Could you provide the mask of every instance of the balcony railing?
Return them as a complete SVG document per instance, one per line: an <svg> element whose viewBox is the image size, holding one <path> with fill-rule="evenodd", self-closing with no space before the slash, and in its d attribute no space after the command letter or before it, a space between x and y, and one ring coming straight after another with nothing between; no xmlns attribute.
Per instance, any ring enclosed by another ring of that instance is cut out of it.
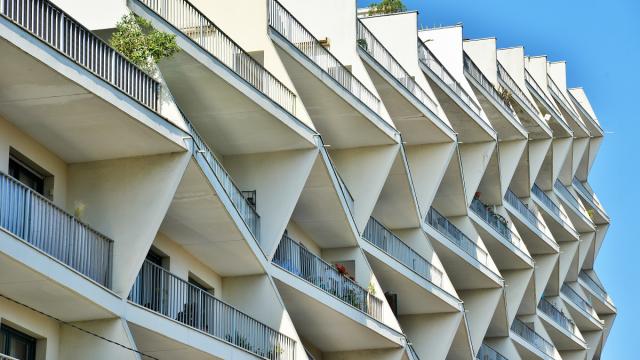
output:
<svg viewBox="0 0 640 360"><path fill-rule="evenodd" d="M552 112L554 116L560 121L565 122L564 118L562 116L558 111L553 102L548 98L546 94L541 87L529 72L525 69L525 79L528 84L533 88L538 95L543 101L548 111Z"/></svg>
<svg viewBox="0 0 640 360"><path fill-rule="evenodd" d="M7 355L1 354L0 355L0 360L18 360L18 359Z"/></svg>
<svg viewBox="0 0 640 360"><path fill-rule="evenodd" d="M127 60L125 56L115 50L93 33L49 1L43 0L0 0L0 15L13 22L90 72L119 89L137 101L157 112L160 87L159 83L135 65Z"/></svg>
<svg viewBox="0 0 640 360"><path fill-rule="evenodd" d="M480 116L481 112L481 108L462 87L460 83L453 77L437 58L427 47L424 43L418 40L418 56L419 60L440 78L459 98L463 102L476 114Z"/></svg>
<svg viewBox="0 0 640 360"><path fill-rule="evenodd" d="M548 76L548 83L552 93L556 95L560 100L563 106L569 114L577 120L581 118L573 109L570 102L564 94L550 76Z"/></svg>
<svg viewBox="0 0 640 360"><path fill-rule="evenodd" d="M0 172L0 226L11 233L105 287L111 287L113 241L88 226L77 218L60 209L49 200L24 185L17 180Z"/></svg>
<svg viewBox="0 0 640 360"><path fill-rule="evenodd" d="M601 126L597 120L591 116L591 115L584 107L576 98L571 92L569 92L569 96L573 99L573 104L574 104L580 109L582 114L586 117L595 125L602 131L603 131L602 127Z"/></svg>
<svg viewBox="0 0 640 360"><path fill-rule="evenodd" d="M516 318L513 322L511 326L511 330L520 337L547 355L551 357L555 358L555 347L550 343L521 321Z"/></svg>
<svg viewBox="0 0 640 360"><path fill-rule="evenodd" d="M482 249L474 242L463 233L445 217L438 212L434 208L430 208L425 219L426 223L431 226L446 237L449 240L484 266L488 266L488 255L486 251Z"/></svg>
<svg viewBox="0 0 640 360"><path fill-rule="evenodd" d="M422 103L436 113L438 106L434 100L425 92L415 80L402 66L394 57L370 31L359 18L357 21L357 45L363 50L369 54L406 89Z"/></svg>
<svg viewBox="0 0 640 360"><path fill-rule="evenodd" d="M407 344L407 345L410 355L411 353L411 358L414 360L420 360L420 358L414 348L412 344L410 343Z"/></svg>
<svg viewBox="0 0 640 360"><path fill-rule="evenodd" d="M382 224L371 216L366 226L363 234L363 238L370 243L374 245L416 273L423 278L431 282L437 286L442 287L442 283L443 275L441 271L437 269L428 261L418 254Z"/></svg>
<svg viewBox="0 0 640 360"><path fill-rule="evenodd" d="M205 160L218 180L237 211L253 235L257 242L261 245L260 238L260 217L254 205L250 203L241 190L236 186L231 177L206 144L199 135L187 118L183 116L193 139L193 144L194 148L192 149L194 156L201 155Z"/></svg>
<svg viewBox="0 0 640 360"><path fill-rule="evenodd" d="M554 182L554 188L559 191L562 197L566 200L581 214L582 214L585 219L592 220L584 207L578 200L566 187L566 186L559 181Z"/></svg>
<svg viewBox="0 0 640 360"><path fill-rule="evenodd" d="M537 229L546 236L548 233L548 229L545 224L540 221L537 216L535 212L531 209L514 194L511 190L507 190L505 196L505 200L519 212L523 216Z"/></svg>
<svg viewBox="0 0 640 360"><path fill-rule="evenodd" d="M197 44L245 81L293 115L296 113L296 95L281 82L219 28L207 17L188 1L184 0L138 0L147 7Z"/></svg>
<svg viewBox="0 0 640 360"><path fill-rule="evenodd" d="M283 236L274 256L272 261L284 270L308 282L340 300L379 321L383 321L383 302L355 282L339 272L336 268L308 250L287 236Z"/></svg>
<svg viewBox="0 0 640 360"><path fill-rule="evenodd" d="M489 206L484 204L478 198L473 198L470 209L483 220L505 239L518 249L517 250L528 258L531 257L522 250L525 246L521 238L508 227L506 220L497 214L491 211Z"/></svg>
<svg viewBox="0 0 640 360"><path fill-rule="evenodd" d="M159 266L147 260L143 264L134 284L128 299L137 304L194 328L207 333L214 337L237 346L261 357L271 360L295 360L295 341L270 327L258 321L220 300L204 290L181 279Z"/></svg>
<svg viewBox="0 0 640 360"><path fill-rule="evenodd" d="M583 280L588 286L593 291L602 299L610 304L614 304L613 303L610 297L604 288L603 288L585 272L581 271L579 274L579 278Z"/></svg>
<svg viewBox="0 0 640 360"><path fill-rule="evenodd" d="M513 94L515 94L518 99L534 114L540 114L536 107L529 99L524 93L523 91L508 73L504 67L498 61L497 65L498 69L498 75L501 80L505 83L508 89Z"/></svg>
<svg viewBox="0 0 640 360"><path fill-rule="evenodd" d="M587 313L593 318L600 321L596 312L591 303L582 297L573 289L569 286L565 284L561 288L561 293L568 297L571 301L573 303Z"/></svg>
<svg viewBox="0 0 640 360"><path fill-rule="evenodd" d="M379 114L380 112L381 101L375 94L368 89L328 50L316 39L312 33L308 30L286 9L277 0L268 0L268 23L270 27L286 39L301 52L343 87L357 98L373 111Z"/></svg>
<svg viewBox="0 0 640 360"><path fill-rule="evenodd" d="M573 228L570 221L568 217L544 191L535 184L532 188L532 194L541 201L546 208L562 223L575 235L578 236L577 232Z"/></svg>
<svg viewBox="0 0 640 360"><path fill-rule="evenodd" d="M579 332L574 322L570 319L559 309L553 304L544 298L541 298L538 305L538 309L551 318L555 323L559 325L573 335L577 336Z"/></svg>
<svg viewBox="0 0 640 360"><path fill-rule="evenodd" d="M587 189L585 185L576 178L574 176L572 183L575 188L593 205L598 208L604 212L604 211L600 203L592 193Z"/></svg>
<svg viewBox="0 0 640 360"><path fill-rule="evenodd" d="M508 113L516 119L517 119L517 116L511 105L500 95L494 86L486 77L468 55L465 52L463 55L463 60L464 70L470 75L488 92L495 102L499 103L503 110Z"/></svg>
<svg viewBox="0 0 640 360"><path fill-rule="evenodd" d="M479 360L509 360L494 349L485 344L482 344L477 355L476 359Z"/></svg>

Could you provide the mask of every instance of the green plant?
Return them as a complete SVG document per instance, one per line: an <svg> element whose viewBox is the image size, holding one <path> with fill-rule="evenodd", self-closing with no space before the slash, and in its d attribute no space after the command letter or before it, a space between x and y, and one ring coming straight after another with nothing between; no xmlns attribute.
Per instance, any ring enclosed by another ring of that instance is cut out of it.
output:
<svg viewBox="0 0 640 360"><path fill-rule="evenodd" d="M371 3L370 6L369 15L374 15L395 13L397 12L406 11L407 9L402 0L383 0L378 3Z"/></svg>
<svg viewBox="0 0 640 360"><path fill-rule="evenodd" d="M369 294L374 295L376 294L376 290L374 284L370 282L367 289Z"/></svg>
<svg viewBox="0 0 640 360"><path fill-rule="evenodd" d="M159 61L172 56L177 53L180 49L177 44L175 35L162 32L154 28L150 22L132 13L123 16L117 24L116 29L110 40L110 45L125 56L132 62L148 73L152 72Z"/></svg>

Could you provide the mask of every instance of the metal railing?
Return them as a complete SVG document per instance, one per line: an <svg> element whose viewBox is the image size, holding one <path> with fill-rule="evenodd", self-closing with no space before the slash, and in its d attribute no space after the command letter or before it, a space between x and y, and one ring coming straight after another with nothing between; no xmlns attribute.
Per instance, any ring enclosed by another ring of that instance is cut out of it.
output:
<svg viewBox="0 0 640 360"><path fill-rule="evenodd" d="M0 360L19 360L19 359L6 355L0 353ZM1 1L3 0L0 0Z"/></svg>
<svg viewBox="0 0 640 360"><path fill-rule="evenodd" d="M280 267L284 270L306 281L366 314L379 321L383 321L383 302L355 282L339 272L336 268L308 250L287 236L283 236L274 255L272 262Z"/></svg>
<svg viewBox="0 0 640 360"><path fill-rule="evenodd" d="M142 104L157 112L160 87L159 83L117 51L59 8L47 0L0 0L0 14L10 20L87 70L114 86Z"/></svg>
<svg viewBox="0 0 640 360"><path fill-rule="evenodd" d="M552 93L556 95L569 114L577 120L581 117L575 112L571 106L571 104L564 94L553 80L549 75L547 75L548 83Z"/></svg>
<svg viewBox="0 0 640 360"><path fill-rule="evenodd" d="M408 349L412 359L415 360L420 360L420 358L414 348L412 344L411 343L407 343L407 347Z"/></svg>
<svg viewBox="0 0 640 360"><path fill-rule="evenodd" d="M11 233L105 287L111 287L113 241L53 204L52 202L8 175L0 172L0 226Z"/></svg>
<svg viewBox="0 0 640 360"><path fill-rule="evenodd" d="M201 155L207 163L218 180L237 211L257 241L261 246L260 235L260 217L255 207L250 203L241 190L238 188L229 174L217 159L214 154L200 136L194 127L183 114L183 117L193 139L193 147L192 151L195 157Z"/></svg>
<svg viewBox="0 0 640 360"><path fill-rule="evenodd" d="M587 189L585 185L576 178L574 177L572 181L573 186L592 204L604 212L604 210L602 206L595 196Z"/></svg>
<svg viewBox="0 0 640 360"><path fill-rule="evenodd" d="M420 61L436 74L436 76L442 80L460 99L463 102L476 114L480 116L481 112L481 108L462 87L460 83L453 77L437 58L427 47L424 43L418 40L418 57Z"/></svg>
<svg viewBox="0 0 640 360"><path fill-rule="evenodd" d="M574 322L570 319L559 309L552 303L547 300L543 296L540 301L537 307L540 310L552 319L556 323L569 332L573 335L577 336L579 332Z"/></svg>
<svg viewBox="0 0 640 360"><path fill-rule="evenodd" d="M586 117L595 125L602 131L603 131L602 127L601 126L597 120L592 116L571 92L569 92L569 96L574 100L573 102L578 108L585 117Z"/></svg>
<svg viewBox="0 0 640 360"><path fill-rule="evenodd" d="M551 357L555 357L555 347L532 329L525 324L520 320L516 318L513 322L510 329L520 337L544 353Z"/></svg>
<svg viewBox="0 0 640 360"><path fill-rule="evenodd" d="M517 116L511 104L508 103L498 92L492 83L486 77L469 56L465 53L463 53L463 66L465 71L472 77L485 89L496 102L500 104L505 111L517 119Z"/></svg>
<svg viewBox="0 0 640 360"><path fill-rule="evenodd" d="M571 301L573 303L587 313L593 318L600 321L598 316L595 310L589 301L585 299L577 293L574 289L564 283L561 288L561 293L567 296Z"/></svg>
<svg viewBox="0 0 640 360"><path fill-rule="evenodd" d="M488 255L486 251L482 249L474 242L463 233L445 217L432 207L427 213L425 222L442 234L449 240L468 254L485 266L488 266Z"/></svg>
<svg viewBox="0 0 640 360"><path fill-rule="evenodd" d="M594 280L586 273L582 270L579 274L579 278L583 280L588 286L590 288L602 299L611 304L613 304L612 300L604 288L600 285Z"/></svg>
<svg viewBox="0 0 640 360"><path fill-rule="evenodd" d="M483 343L480 348L477 355L476 359L479 360L509 360L494 349Z"/></svg>
<svg viewBox="0 0 640 360"><path fill-rule="evenodd" d="M532 188L532 194L541 201L546 208L562 223L570 230L570 232L577 236L578 234L572 225L568 217L548 195L535 183Z"/></svg>
<svg viewBox="0 0 640 360"><path fill-rule="evenodd" d="M265 95L294 116L296 112L296 95L234 41L193 5L188 0L137 0L147 7L201 47L228 68L256 89Z"/></svg>
<svg viewBox="0 0 640 360"><path fill-rule="evenodd" d="M525 68L525 78L526 82L530 85L544 102L546 107L549 111L553 113L554 117L563 122L566 122L562 116L558 111L553 102L548 98L546 94L541 87L529 72Z"/></svg>
<svg viewBox="0 0 640 360"><path fill-rule="evenodd" d="M521 200L509 189L505 195L505 200L512 206L534 226L546 236L549 231L545 224L540 221L537 216L535 212L531 209Z"/></svg>
<svg viewBox="0 0 640 360"><path fill-rule="evenodd" d="M295 360L295 341L270 327L258 321L215 297L204 290L176 276L159 266L149 261L145 260L131 290L128 299L139 305L232 344L259 356L271 360Z"/></svg>
<svg viewBox="0 0 640 360"><path fill-rule="evenodd" d="M367 241L380 249L410 269L423 278L431 282L437 286L442 287L443 274L440 270L436 268L428 261L412 249L382 224L371 216L363 233L363 238Z"/></svg>
<svg viewBox="0 0 640 360"><path fill-rule="evenodd" d="M380 99L363 84L328 50L316 39L312 33L308 30L283 6L277 0L268 0L268 23L270 27L286 39L302 53L342 86L355 96L373 111L379 114L381 103Z"/></svg>
<svg viewBox="0 0 640 360"><path fill-rule="evenodd" d="M509 228L505 220L500 216L490 211L490 207L482 202L478 199L474 198L471 203L470 209L504 238L517 248L519 252L520 252L528 258L532 258L522 250L525 246L523 240Z"/></svg>
<svg viewBox="0 0 640 360"><path fill-rule="evenodd" d="M583 217L591 221L591 219L589 215L584 207L572 193L568 190L564 184L563 185L558 179L554 184L554 188L560 192L561 196L570 203L579 212L583 215Z"/></svg>
<svg viewBox="0 0 640 360"><path fill-rule="evenodd" d="M364 24L361 20L357 19L356 29L357 33L356 37L357 45L363 50L369 54L405 88L423 104L436 113L438 106L437 104L404 68L395 58Z"/></svg>
<svg viewBox="0 0 640 360"><path fill-rule="evenodd" d="M508 73L499 61L497 64L499 78L505 83L507 88L527 107L533 114L540 114L536 107L529 99L515 81Z"/></svg>

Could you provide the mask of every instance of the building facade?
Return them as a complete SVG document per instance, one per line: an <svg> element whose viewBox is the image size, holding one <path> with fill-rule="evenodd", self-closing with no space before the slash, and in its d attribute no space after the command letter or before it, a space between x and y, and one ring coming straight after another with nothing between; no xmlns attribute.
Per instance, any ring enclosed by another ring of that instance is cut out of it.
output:
<svg viewBox="0 0 640 360"><path fill-rule="evenodd" d="M368 17L352 0L303 1L299 0L115 0L92 2L65 0L1 0L0 13L0 359L36 360L99 359L370 359L599 360L617 312L593 266L611 221L587 181L604 133L583 89L566 84L567 64L525 54L523 47L497 48L495 38L466 40L461 25L418 30L416 11ZM160 62L150 75L109 46L108 39L117 21L129 11L149 21L155 28L176 36L180 52Z"/></svg>

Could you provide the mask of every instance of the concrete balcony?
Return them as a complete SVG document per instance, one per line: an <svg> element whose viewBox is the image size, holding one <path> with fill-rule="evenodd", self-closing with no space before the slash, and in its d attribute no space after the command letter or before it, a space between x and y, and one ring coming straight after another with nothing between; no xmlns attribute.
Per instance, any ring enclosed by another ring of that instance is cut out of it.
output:
<svg viewBox="0 0 640 360"><path fill-rule="evenodd" d="M568 214L577 231L581 233L595 231L595 227L593 221L584 207L571 191L563 184L559 180L554 183L554 191L561 196L557 196L567 205L565 208L570 210Z"/></svg>
<svg viewBox="0 0 640 360"><path fill-rule="evenodd" d="M496 131L482 118L482 109L470 95L464 90L460 84L449 72L446 68L422 41L418 41L418 56L422 70L426 75L432 85L440 103L445 109L452 124L454 129L459 135L460 140L466 142L474 142L495 140L496 136Z"/></svg>
<svg viewBox="0 0 640 360"><path fill-rule="evenodd" d="M587 345L574 321L571 319L553 303L543 297L538 304L539 316L543 321L543 323L556 348L561 351L574 350L586 350Z"/></svg>
<svg viewBox="0 0 640 360"><path fill-rule="evenodd" d="M171 273L150 261L145 261L139 273L129 296L128 320L138 348L147 353L162 359L211 355L221 359L230 358L254 358L274 360L278 359L293 360L295 356L296 341L217 298L211 294ZM170 339L167 334L173 335Z"/></svg>
<svg viewBox="0 0 640 360"><path fill-rule="evenodd" d="M298 19L276 0L268 0L268 34L280 50L282 60L304 103L306 108L316 127L328 144L337 149L356 147L393 144L399 142L399 135L392 125L383 118L383 105L380 99L358 79L327 49L315 37Z"/></svg>
<svg viewBox="0 0 640 360"><path fill-rule="evenodd" d="M561 289L561 296L565 303L569 305L567 307L573 318L576 324L581 331L597 331L603 329L604 323L598 316L590 301L587 300L569 285L565 283Z"/></svg>
<svg viewBox="0 0 640 360"><path fill-rule="evenodd" d="M119 297L110 291L112 272L112 257L113 241L73 216L60 209L50 201L11 177L0 173L0 272L7 275L0 280L0 293L34 308L44 310L50 314L66 321L92 320L111 317L120 302ZM38 289L35 293L34 286Z"/></svg>
<svg viewBox="0 0 640 360"><path fill-rule="evenodd" d="M602 285L601 285L588 274L584 271L581 271L578 276L578 280L580 284L591 297L595 309L598 314L611 314L617 311L615 306L612 300Z"/></svg>
<svg viewBox="0 0 640 360"><path fill-rule="evenodd" d="M547 79L549 91L553 99L559 106L559 108L565 120L574 133L575 138L590 137L590 132L584 124L580 116L573 107L571 102L552 78L548 75Z"/></svg>
<svg viewBox="0 0 640 360"><path fill-rule="evenodd" d="M463 63L465 76L474 89L479 99L481 106L491 121L492 125L503 141L508 140L527 139L527 131L521 123L512 105L500 95L494 86L473 61L468 54L463 53Z"/></svg>
<svg viewBox="0 0 640 360"><path fill-rule="evenodd" d="M357 40L358 53L363 60L378 91L397 128L403 135L403 140L409 145L450 142L455 136L454 131L438 115L441 110L436 102L416 81L366 25L363 21L358 19L357 24Z"/></svg>
<svg viewBox="0 0 640 360"><path fill-rule="evenodd" d="M505 206L512 216L518 226L518 231L522 234L530 252L534 254L543 253L541 254L556 253L559 251L559 246L551 236L550 232L545 223L538 219L537 215L509 189L505 195Z"/></svg>
<svg viewBox="0 0 640 360"><path fill-rule="evenodd" d="M21 0L0 2L0 51L3 55L0 61L0 101L3 105L0 114L10 122L68 163L75 163L179 152L184 150L184 131L159 115L161 104L161 90L159 84L149 75L134 65L86 28L48 1Z"/></svg>
<svg viewBox="0 0 640 360"><path fill-rule="evenodd" d="M554 137L564 137L573 136L573 132L562 115L557 108L555 104L546 94L546 93L541 86L531 74L529 71L525 70L525 74L526 84L529 91L533 96L537 103L540 109L544 109L543 112L549 115L551 120L550 126L554 134Z"/></svg>
<svg viewBox="0 0 640 360"><path fill-rule="evenodd" d="M222 155L255 153L310 148L315 144L313 137L315 132L296 117L298 99L296 95L193 5L183 0L173 0L162 2L147 0L130 0L127 5L138 15L150 21L156 28L174 35L181 51L170 59L166 59L159 64L162 75L177 103L200 133L206 142L216 145L216 151Z"/></svg>
<svg viewBox="0 0 640 360"><path fill-rule="evenodd" d="M590 189L590 187L576 178L574 178L572 182L573 187L577 190L578 195L582 198L591 209L590 209L593 214L592 218L593 218L595 224L602 224L609 223L610 219L603 207L595 195Z"/></svg>
<svg viewBox="0 0 640 360"><path fill-rule="evenodd" d="M516 318L511 325L511 336L522 359L527 360L539 359L546 360L556 360L560 359L560 356L554 345L545 339L522 321Z"/></svg>
<svg viewBox="0 0 640 360"><path fill-rule="evenodd" d="M351 351L361 349L373 349L396 348L403 346L404 336L384 323L384 302L357 283L339 272L335 267L309 251L301 244L284 235L272 260L274 277L279 290L296 327L302 337L308 339L322 352L343 351ZM325 331L332 328L338 328L342 331ZM345 333L349 334L348 338L343 337Z"/></svg>
<svg viewBox="0 0 640 360"><path fill-rule="evenodd" d="M547 138L552 137L552 131L548 124L542 118L536 105L531 102L522 89L511 76L499 61L497 64L499 84L510 92L511 97L514 101L511 102L513 108L532 139Z"/></svg>
<svg viewBox="0 0 640 360"><path fill-rule="evenodd" d="M490 252L498 268L503 269L521 269L533 267L533 261L523 241L518 234L511 230L506 222L502 217L490 210L489 206L484 204L479 199L473 198L470 208L469 217L478 225L478 229Z"/></svg>
<svg viewBox="0 0 640 360"><path fill-rule="evenodd" d="M504 356L491 347L483 343L480 348L476 356L476 360L510 360Z"/></svg>
<svg viewBox="0 0 640 360"><path fill-rule="evenodd" d="M567 241L578 241L579 235L569 218L550 196L535 183L531 191L534 202L543 210L542 214L551 231L554 235L554 239L558 242Z"/></svg>

